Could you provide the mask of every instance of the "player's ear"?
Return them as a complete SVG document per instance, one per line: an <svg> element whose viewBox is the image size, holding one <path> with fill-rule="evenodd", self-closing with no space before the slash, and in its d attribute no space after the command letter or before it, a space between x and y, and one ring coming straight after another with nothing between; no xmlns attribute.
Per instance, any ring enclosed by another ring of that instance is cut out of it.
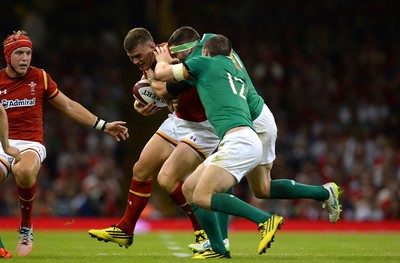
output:
<svg viewBox="0 0 400 263"><path fill-rule="evenodd" d="M155 44L154 42L149 42L149 48L152 48L150 49L155 50L156 45Z"/></svg>
<svg viewBox="0 0 400 263"><path fill-rule="evenodd" d="M204 48L202 50L202 56L209 56L209 54L208 49Z"/></svg>

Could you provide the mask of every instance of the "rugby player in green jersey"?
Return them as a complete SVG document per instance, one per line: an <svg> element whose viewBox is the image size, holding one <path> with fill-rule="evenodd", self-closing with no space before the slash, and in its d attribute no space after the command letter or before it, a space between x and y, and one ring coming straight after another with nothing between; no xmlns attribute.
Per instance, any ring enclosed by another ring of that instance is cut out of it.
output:
<svg viewBox="0 0 400 263"><path fill-rule="evenodd" d="M252 84L249 87L248 101L255 129L263 144L263 155L262 160L258 166L251 172L259 175L252 177L259 181L251 185L261 186L252 190L257 198L266 199L297 199L304 198L311 199L322 202L323 207L327 209L330 222L335 223L339 218L341 210L338 198L339 196L339 189L335 183L331 182L327 183L322 186L318 186L302 184L287 179L271 180L271 171L275 157L275 143L277 136L277 129L273 115L265 103L263 99L257 92ZM206 40L215 34L204 34L201 38L196 30L188 26L183 26L173 33L168 41L170 53L180 61L184 61L196 56L201 56L202 48ZM227 215L218 213L218 220L225 246L229 247L228 233L228 220ZM210 248L210 243L208 239L204 242L199 244L190 244L189 248L196 252L203 252ZM233 50L232 57L234 61L245 73L248 83L252 83L243 64L238 55ZM203 226L206 224L216 225L215 222L210 222L208 216L201 222Z"/></svg>
<svg viewBox="0 0 400 263"><path fill-rule="evenodd" d="M170 65L174 60L170 57L168 47L156 48L156 57L158 62L155 71L154 79L165 81L179 81L191 78L195 80L197 89L209 120L221 141L218 151L205 160L187 179L183 187L187 200L194 203L198 208L195 212L197 217L197 211L202 210L201 216L213 217L217 221L216 215L213 211L229 214L246 218L256 223L261 234L261 239L257 253L262 254L270 245L277 230L283 223L283 217L276 215L272 215L254 207L234 196L225 192L235 184L239 182L243 177L256 167L261 160L262 154L262 144L255 131L247 101L248 89L244 73L237 68L230 57L231 49L230 41L225 36L217 35L207 40L203 49L203 55L209 55L213 57L205 56L192 58L180 64ZM230 257L230 254L223 245L214 246L214 237L209 237L214 249L193 257L207 258ZM208 232L207 226L203 228Z"/></svg>
<svg viewBox="0 0 400 263"><path fill-rule="evenodd" d="M282 179L284 180L272 180L270 175L275 157L275 143L277 136L277 129L273 115L265 103L263 99L257 92L239 56L232 50L232 57L235 64L244 72L249 84L249 93L247 98L254 126L259 136L263 143L263 161L252 171L260 174L262 189L252 189L257 198L280 199L291 199L308 198L323 202L323 206L327 208L330 222L334 223L339 219L340 213L340 206L334 206L334 201L338 201L338 187L333 183L328 183L323 186L317 186L300 184L292 180ZM173 33L168 41L170 52L174 57L178 58L181 62L197 56L201 56L202 48L206 40L215 34L203 34L202 39L195 29L189 26L185 26L178 29Z"/></svg>
<svg viewBox="0 0 400 263"><path fill-rule="evenodd" d="M328 183L322 186L317 186L300 184L292 180L271 180L270 173L275 156L275 143L277 135L277 130L274 118L272 114L262 99L257 93L253 85L250 85L250 91L248 101L256 130L263 143L263 161L251 172L258 174L255 178L259 181L260 189L252 189L257 198L284 199L292 199L305 198L312 199L323 202L323 207L327 208L329 219L333 224L338 220L341 210L338 201L339 190L335 183ZM195 56L200 56L203 45L206 40L214 34L204 34L201 39L197 31L190 27L185 26L178 29L173 33L168 42L170 49L172 55L183 61ZM227 230L228 220L227 215L218 213L219 223L225 246L229 247L229 241L227 238ZM189 248L196 252L203 252L210 248L210 242L208 240L200 244L190 244ZM248 79L249 77L240 59L234 51L233 54L234 60L246 73ZM206 217L201 224L207 224L209 217ZM215 222L208 223L215 226Z"/></svg>

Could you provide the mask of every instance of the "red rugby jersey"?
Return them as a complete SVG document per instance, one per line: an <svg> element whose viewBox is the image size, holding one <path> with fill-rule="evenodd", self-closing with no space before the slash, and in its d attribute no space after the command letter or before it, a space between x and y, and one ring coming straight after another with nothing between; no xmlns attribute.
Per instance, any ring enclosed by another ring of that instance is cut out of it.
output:
<svg viewBox="0 0 400 263"><path fill-rule="evenodd" d="M201 122L207 120L205 110L197 92L197 91L196 87L193 87L187 91L180 94L178 101L178 107L176 111L176 115L180 118L188 121L197 122Z"/></svg>
<svg viewBox="0 0 400 263"><path fill-rule="evenodd" d="M6 70L2 69L0 72L0 100L7 113L9 124L9 139L34 141L44 144L43 137L43 103L44 99L49 99L54 97L59 93L57 85L45 71L31 66L24 77L18 78L11 78L6 74Z"/></svg>

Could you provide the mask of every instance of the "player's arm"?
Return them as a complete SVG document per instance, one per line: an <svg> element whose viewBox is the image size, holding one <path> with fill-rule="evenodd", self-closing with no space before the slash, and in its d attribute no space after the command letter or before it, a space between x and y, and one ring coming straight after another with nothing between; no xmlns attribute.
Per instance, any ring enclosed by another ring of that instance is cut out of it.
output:
<svg viewBox="0 0 400 263"><path fill-rule="evenodd" d="M15 158L15 162L17 162L21 159L21 155L19 149L15 147L9 145L8 134L8 121L7 114L3 106L0 103L0 139L4 152L9 155L14 157Z"/></svg>
<svg viewBox="0 0 400 263"><path fill-rule="evenodd" d="M148 78L149 83L154 91L158 97L168 99L168 108L170 112L176 111L178 106L178 98L180 94L188 90L193 87L191 84L184 81L178 82L166 82L154 79L154 71L151 69L146 70L146 74Z"/></svg>
<svg viewBox="0 0 400 263"><path fill-rule="evenodd" d="M148 78L149 83L154 91L158 97L163 98L168 98L168 108L170 112L176 111L178 106L178 98L180 94L188 90L194 86L186 81L174 82L166 82L154 79L154 72L151 68L145 71Z"/></svg>
<svg viewBox="0 0 400 263"><path fill-rule="evenodd" d="M167 82L173 82L185 80L190 78L190 75L183 63L175 64L170 65L172 59L169 53L167 45L163 47L157 47L154 53L156 57L157 63L154 74L154 79L155 79Z"/></svg>
<svg viewBox="0 0 400 263"><path fill-rule="evenodd" d="M175 82L166 82L154 79L154 71L151 69L147 69L146 73L148 77L149 83L154 91L157 95L158 97L162 98L173 99L177 98L180 94L185 92L186 91L187 91L193 87L193 85L185 81Z"/></svg>
<svg viewBox="0 0 400 263"><path fill-rule="evenodd" d="M190 78L190 75L183 63L176 64L172 65L167 64L164 62L158 62L156 67L155 69L155 73L156 79L163 81L171 81L173 82L185 80ZM157 66L160 65L160 67Z"/></svg>
<svg viewBox="0 0 400 263"><path fill-rule="evenodd" d="M167 98L168 100L168 108L170 112L176 111L177 109L179 100L178 99L179 95L192 88L193 88L193 85L185 81L175 82L166 82L155 80L153 80L151 86L157 95L158 96L162 98ZM155 86L157 87L153 88L154 82L156 82ZM162 84L162 88L158 87Z"/></svg>
<svg viewBox="0 0 400 263"><path fill-rule="evenodd" d="M150 79L149 83L156 94L157 96L161 98L171 99L175 98L167 91L167 82L165 82L158 80L154 79L154 77Z"/></svg>
<svg viewBox="0 0 400 263"><path fill-rule="evenodd" d="M168 103L167 107L170 112L172 112L176 110L174 106L174 101L176 101L176 97L172 96L167 90L167 86L169 83L157 80L154 79L154 71L150 68L147 72L147 73L149 77L149 83L151 87L155 93L158 97L167 99Z"/></svg>
<svg viewBox="0 0 400 263"><path fill-rule="evenodd" d="M129 137L128 128L125 127L126 122L120 121L114 121L109 123L99 118L77 102L69 98L60 91L53 99L49 99L49 103L63 113L72 119L79 123L83 125L90 126L98 130L102 130L109 135L114 137L116 141L120 141L120 139L126 140Z"/></svg>

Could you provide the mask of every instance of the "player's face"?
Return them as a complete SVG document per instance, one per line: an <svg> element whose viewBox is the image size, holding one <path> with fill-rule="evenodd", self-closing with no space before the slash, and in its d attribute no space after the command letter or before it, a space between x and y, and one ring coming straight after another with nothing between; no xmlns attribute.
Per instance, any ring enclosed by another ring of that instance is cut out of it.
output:
<svg viewBox="0 0 400 263"><path fill-rule="evenodd" d="M22 48L18 48L12 52L11 57L11 64L15 71L19 76L21 76L25 75L30 65L32 56L32 51L30 48L26 47L20 47Z"/></svg>
<svg viewBox="0 0 400 263"><path fill-rule="evenodd" d="M139 67L139 69L143 71L149 69L155 62L155 57L153 53L155 50L155 45L153 44L145 44L141 45L138 45L136 48L129 52L127 54L132 63Z"/></svg>

